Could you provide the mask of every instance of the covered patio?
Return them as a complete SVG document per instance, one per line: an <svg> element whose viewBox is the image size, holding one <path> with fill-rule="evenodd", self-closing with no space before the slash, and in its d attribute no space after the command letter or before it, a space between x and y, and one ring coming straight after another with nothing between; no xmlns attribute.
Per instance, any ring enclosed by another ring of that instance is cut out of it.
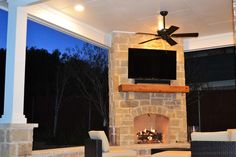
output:
<svg viewBox="0 0 236 157"><path fill-rule="evenodd" d="M92 0L83 1L63 0L0 0L0 8L8 11L7 53L6 62L4 113L0 121L0 156L5 157L31 156L36 157L45 157L49 156L56 157L62 156L75 157L80 157L84 156L84 147L79 147L36 151L32 151L33 129L39 127L37 124L29 124L23 113L24 103L25 63L26 34L27 26L27 18L38 22L68 34L72 36L86 40L110 49L109 56L109 113L110 143L118 146L136 150L140 156L150 156L150 149L158 147L173 147L173 144L178 147L190 147L187 143L186 106L186 97L184 93L178 92L162 95L150 92L143 94L131 92L120 92L118 88L120 84L134 84L133 80L127 78L127 54L128 48L146 48L174 50L178 52L177 59L177 79L170 83L174 86L185 86L184 61L184 52L195 50L229 46L235 44L235 30L232 21L236 16L236 1L227 0L221 8L213 8L221 6L216 4L211 7L209 5L214 2L210 0L206 1L202 0L195 3L182 0L180 4L170 1L157 0L157 2L153 0L149 2L143 1L136 5L136 0L131 0L124 2L117 0L112 1ZM169 118L169 131L166 145L154 145L146 147L134 144L134 119L139 116L150 113L160 115ZM177 45L171 46L163 40L158 40L141 45L137 43L150 39L147 35L136 35L135 32L155 32L157 28L156 20L153 28L153 19L157 19L158 14L162 10L168 10L170 13L170 20L167 19L169 25L179 20L181 27L181 32L199 31L200 37L193 39L176 39ZM204 24L200 24L195 20L204 17L206 13L201 15L198 13L205 10L212 16L217 9L222 9L215 17L205 17L211 19ZM80 14L73 10L73 6L78 3L83 3L88 11ZM193 7L189 10L184 7L191 5ZM162 106L164 104L169 106L170 110ZM124 17L121 13L126 13L128 17ZM183 144L176 145L176 140ZM234 14L231 19L227 15ZM184 21L181 24L181 15ZM143 11L138 10L143 7ZM193 14L197 14L197 19ZM157 101L160 97L162 101ZM185 15L189 13L189 17ZM186 22L183 18L187 18ZM203 5L208 2L208 5Z"/></svg>

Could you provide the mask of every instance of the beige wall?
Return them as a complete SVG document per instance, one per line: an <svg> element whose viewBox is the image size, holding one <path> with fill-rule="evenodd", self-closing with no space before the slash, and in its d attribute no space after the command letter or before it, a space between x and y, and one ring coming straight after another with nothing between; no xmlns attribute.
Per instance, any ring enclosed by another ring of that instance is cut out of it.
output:
<svg viewBox="0 0 236 157"><path fill-rule="evenodd" d="M177 80L171 81L171 85L185 85L184 61L184 57L182 43L181 41L175 40L180 44L170 47L166 42L162 40L158 40L150 42L146 44L140 45L138 43L145 40L153 38L149 36L138 35L126 33L113 33L112 40L112 47L109 56L109 79L110 113L109 117L110 121L110 140L117 145L121 145L134 144L134 118L139 115L150 113L159 114L166 116L170 119L169 126L169 143L174 143L177 141L186 142L187 138L186 119L186 98L185 94L179 93L153 93L119 92L118 89L119 84L126 83L133 83L134 80L128 78L128 48L147 48L158 49L177 50ZM111 132L115 130L115 136L113 132Z"/></svg>

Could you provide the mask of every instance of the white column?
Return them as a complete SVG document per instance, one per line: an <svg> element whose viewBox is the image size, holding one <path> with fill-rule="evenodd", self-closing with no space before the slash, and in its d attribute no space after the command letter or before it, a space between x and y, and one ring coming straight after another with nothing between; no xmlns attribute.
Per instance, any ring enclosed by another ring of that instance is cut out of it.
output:
<svg viewBox="0 0 236 157"><path fill-rule="evenodd" d="M4 112L2 118L0 119L0 123L26 123L26 119L23 113L24 103L24 92L25 70L26 43L27 19L27 14L23 6L36 2L40 1L38 0L23 0L8 0L8 19L7 42L6 63L5 86L4 108Z"/></svg>

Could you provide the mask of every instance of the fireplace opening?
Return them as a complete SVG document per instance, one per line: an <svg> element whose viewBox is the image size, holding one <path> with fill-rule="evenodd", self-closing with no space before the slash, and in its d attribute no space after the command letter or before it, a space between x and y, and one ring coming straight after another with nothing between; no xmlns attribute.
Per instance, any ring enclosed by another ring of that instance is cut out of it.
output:
<svg viewBox="0 0 236 157"><path fill-rule="evenodd" d="M144 130L137 133L137 142L138 144L147 143L162 143L162 133L157 131L158 130L153 129L149 130L145 129Z"/></svg>
<svg viewBox="0 0 236 157"><path fill-rule="evenodd" d="M168 143L168 131L169 119L166 117L162 115L158 114L148 114L150 113L142 115L141 115L134 118L134 127L135 137L134 137L136 142L134 142L140 144L153 143Z"/></svg>

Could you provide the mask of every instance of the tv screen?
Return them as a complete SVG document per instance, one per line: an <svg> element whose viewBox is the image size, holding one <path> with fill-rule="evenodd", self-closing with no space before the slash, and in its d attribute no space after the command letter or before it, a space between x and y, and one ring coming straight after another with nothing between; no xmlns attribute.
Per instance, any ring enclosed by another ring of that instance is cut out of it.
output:
<svg viewBox="0 0 236 157"><path fill-rule="evenodd" d="M176 51L149 49L129 48L128 55L128 78L141 79L151 79L170 80L175 80L176 78Z"/></svg>

